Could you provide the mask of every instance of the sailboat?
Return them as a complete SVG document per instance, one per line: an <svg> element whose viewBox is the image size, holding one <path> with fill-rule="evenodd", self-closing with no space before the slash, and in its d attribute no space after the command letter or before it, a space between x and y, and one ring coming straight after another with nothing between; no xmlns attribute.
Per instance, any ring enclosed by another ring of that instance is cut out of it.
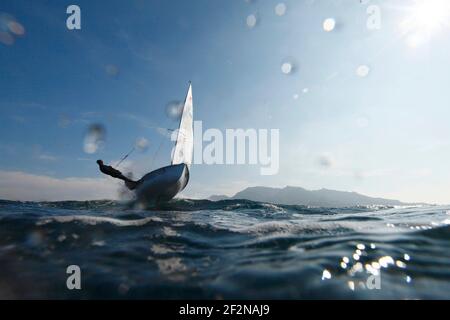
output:
<svg viewBox="0 0 450 320"><path fill-rule="evenodd" d="M182 111L178 130L176 131L177 137L174 150L172 157L171 165L160 168L144 175L139 181L135 189L135 193L138 201L144 204L156 204L169 201L185 188L189 181L190 174L189 169L192 162L193 152L193 111L192 84L189 83L188 91L184 103Z"/></svg>

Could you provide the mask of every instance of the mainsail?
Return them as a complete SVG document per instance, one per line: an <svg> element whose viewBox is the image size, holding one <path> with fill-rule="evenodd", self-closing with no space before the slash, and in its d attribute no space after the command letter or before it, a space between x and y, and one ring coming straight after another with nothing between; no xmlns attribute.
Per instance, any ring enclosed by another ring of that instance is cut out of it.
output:
<svg viewBox="0 0 450 320"><path fill-rule="evenodd" d="M182 164L183 163L189 165L192 163L193 149L193 109L192 90L192 86L190 83L188 91L185 101L178 131L176 143L172 159L172 165Z"/></svg>

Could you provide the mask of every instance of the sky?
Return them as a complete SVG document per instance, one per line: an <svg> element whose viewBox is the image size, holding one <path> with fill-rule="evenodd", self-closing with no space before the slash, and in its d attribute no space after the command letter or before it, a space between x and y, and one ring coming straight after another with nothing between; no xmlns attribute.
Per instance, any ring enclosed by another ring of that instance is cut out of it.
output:
<svg viewBox="0 0 450 320"><path fill-rule="evenodd" d="M137 177L170 163L172 143L160 128L176 128L179 122L167 115L167 104L184 99L189 81L193 82L194 120L202 121L203 129L279 129L280 167L276 175L260 175L260 165L216 165L196 164L192 165L190 183L183 193L183 197L202 198L215 194L231 195L249 186L299 186L309 189L334 189L411 202L450 203L450 144L449 35L450 7L446 1L307 0L283 1L154 0L106 1L101 0L42 1L3 0L0 7L0 198L16 200L74 200L118 198L123 188L119 182L100 173L95 162L98 158L113 165L130 150L137 139L147 139L148 148L134 152L119 168ZM85 135L93 124L105 129L105 141L95 150L85 149ZM73 3L81 8L81 30L68 30L66 8ZM368 20L373 18L373 10L378 10L379 28L368 28Z"/></svg>

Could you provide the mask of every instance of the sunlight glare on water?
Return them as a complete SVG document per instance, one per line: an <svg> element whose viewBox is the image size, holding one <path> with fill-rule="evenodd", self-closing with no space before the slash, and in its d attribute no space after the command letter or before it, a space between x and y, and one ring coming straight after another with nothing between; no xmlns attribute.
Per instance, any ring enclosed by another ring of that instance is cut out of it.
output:
<svg viewBox="0 0 450 320"><path fill-rule="evenodd" d="M429 230L410 230L408 226L423 225L423 219L441 221L447 217L448 208L375 209L370 207L336 208L311 208L300 206L277 205L243 200L210 201L177 199L160 210L131 209L114 201L39 203L0 202L0 212L8 212L0 220L0 252L12 258L20 251L26 259L19 267L19 273L33 265L31 274L37 283L60 277L52 272L43 272L62 258L69 261L75 258L82 258L94 276L87 279L84 294L99 297L160 297L160 285L165 287L165 297L177 298L186 286L193 288L190 298L212 298L216 296L251 298L299 298L312 295L322 298L398 298L409 299L429 297L436 298L449 298L448 284L442 277L448 275L447 266L449 259L442 253L448 251L446 239L449 226L440 224ZM8 280L18 271L5 264L0 280L13 286L21 296L28 296ZM97 276L111 283L111 290L96 292ZM124 267L133 266L133 273L124 276ZM58 290L54 293L62 298L69 293L65 290ZM293 285L296 290L279 291L280 287ZM86 246L96 251L95 256L86 251ZM419 279L423 286L414 286L414 279ZM387 227L387 221L398 226L394 229ZM119 254L118 265L110 263ZM276 283L264 279L277 277ZM276 250L278 257L275 264L273 254ZM34 214L37 209L42 213L39 217ZM43 298L50 292L41 291ZM218 280L211 283L211 277Z"/></svg>
<svg viewBox="0 0 450 320"><path fill-rule="evenodd" d="M330 272L330 270L329 272L326 268L325 270L323 270L322 276L322 280L327 280L332 278L332 276Z"/></svg>

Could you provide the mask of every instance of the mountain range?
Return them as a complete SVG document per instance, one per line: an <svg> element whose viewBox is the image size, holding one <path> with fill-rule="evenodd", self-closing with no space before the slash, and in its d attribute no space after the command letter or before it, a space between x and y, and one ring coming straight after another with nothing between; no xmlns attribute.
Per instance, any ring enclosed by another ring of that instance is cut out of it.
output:
<svg viewBox="0 0 450 320"><path fill-rule="evenodd" d="M408 203L404 203L398 200L371 197L354 192L339 191L326 189L314 190L308 190L301 187L296 187L288 186L284 188L278 188L255 186L257 187L249 187L237 193L231 197L220 195L212 195L208 200L215 201L230 199L244 199L254 201L264 202L289 205L301 205L317 207L348 207L357 206L380 205L392 206L411 205Z"/></svg>

